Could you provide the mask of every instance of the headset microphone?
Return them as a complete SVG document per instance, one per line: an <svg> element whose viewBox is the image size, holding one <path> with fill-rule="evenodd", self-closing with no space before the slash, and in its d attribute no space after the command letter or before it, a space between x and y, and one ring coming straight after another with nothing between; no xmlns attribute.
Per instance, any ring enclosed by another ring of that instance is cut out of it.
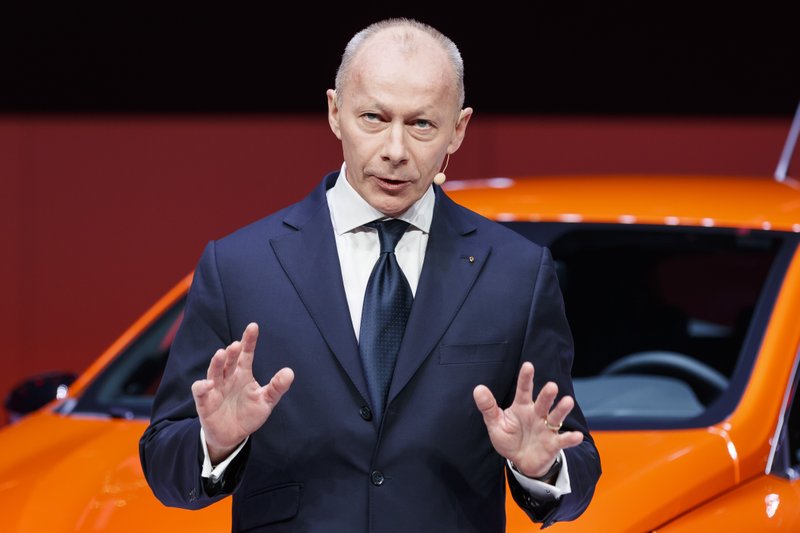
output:
<svg viewBox="0 0 800 533"><path fill-rule="evenodd" d="M446 181L446 177L445 172L449 163L450 155L448 152L447 159L445 163L444 169L435 175L433 179L433 183L440 186Z"/></svg>

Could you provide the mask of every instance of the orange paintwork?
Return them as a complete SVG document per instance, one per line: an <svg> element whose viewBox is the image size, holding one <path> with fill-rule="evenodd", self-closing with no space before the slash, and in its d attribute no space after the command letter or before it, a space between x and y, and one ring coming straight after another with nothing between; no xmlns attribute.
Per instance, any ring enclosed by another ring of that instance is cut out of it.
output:
<svg viewBox="0 0 800 533"><path fill-rule="evenodd" d="M3 452L0 461L0 500L3 511L2 531L27 532L107 531L120 532L162 531L169 532L193 531L198 532L230 531L230 501L198 512L164 508L153 496L143 477L138 456L138 440L146 426L146 422L60 416L45 409L0 432L0 448Z"/></svg>
<svg viewBox="0 0 800 533"><path fill-rule="evenodd" d="M772 477L764 476L743 485L718 499L713 506L705 506L691 512L673 524L668 524L656 531L660 533L676 533L690 531L731 531L754 532L779 531L796 531L800 518L800 483L792 483ZM738 517L734 523L730 518L731 515Z"/></svg>
<svg viewBox="0 0 800 533"><path fill-rule="evenodd" d="M800 325L796 318L800 303L800 251L793 258L765 334L756 365L737 409L725 420L713 427L682 430L594 431L604 470L592 504L578 521L554 525L552 531L700 531L718 530L758 531L800 523L800 490L799 483L763 474L800 342ZM62 416L46 408L0 431L0 507L5 531L169 531L230 531L230 500L197 512L165 508L154 499L143 478L137 455L137 443L146 422ZM501 179L448 183L449 194L458 202L498 220L594 222L716 226L800 232L800 190L762 178L724 177L613 176L599 177L567 176L526 180ZM187 276L103 353L71 388L70 395L79 395L92 378L157 317L186 292L192 277ZM539 530L514 504L508 503L508 532Z"/></svg>
<svg viewBox="0 0 800 533"><path fill-rule="evenodd" d="M770 229L800 232L800 191L795 182L779 183L767 178L735 177L626 175L622 176L566 176L518 180L503 178L446 183L448 194L458 202L495 220L593 222L739 227L755 229Z"/></svg>

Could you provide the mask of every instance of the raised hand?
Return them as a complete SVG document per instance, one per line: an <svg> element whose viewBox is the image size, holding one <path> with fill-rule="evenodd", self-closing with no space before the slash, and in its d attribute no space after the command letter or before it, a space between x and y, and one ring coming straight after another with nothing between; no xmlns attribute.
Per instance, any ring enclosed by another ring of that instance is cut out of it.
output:
<svg viewBox="0 0 800 533"><path fill-rule="evenodd" d="M193 382L192 392L201 424L203 428L211 462L215 464L226 457L248 436L262 426L293 382L294 374L290 368L283 368L274 375L268 384L261 386L253 377L252 368L254 353L258 336L258 325L251 322L246 328L240 341L233 342L227 348L218 350L211 359L206 378Z"/></svg>
<svg viewBox="0 0 800 533"><path fill-rule="evenodd" d="M583 439L583 433L576 431L559 432L560 425L574 406L574 400L566 395L553 407L553 403L558 393L558 386L550 381L543 387L535 401L533 399L533 382L534 368L530 362L524 362L520 370L515 397L511 406L504 410L500 409L491 391L485 385L478 385L473 392L475 402L482 415L491 441L496 451L502 456L510 460L523 475L534 478L543 476L550 468L561 449L577 446Z"/></svg>

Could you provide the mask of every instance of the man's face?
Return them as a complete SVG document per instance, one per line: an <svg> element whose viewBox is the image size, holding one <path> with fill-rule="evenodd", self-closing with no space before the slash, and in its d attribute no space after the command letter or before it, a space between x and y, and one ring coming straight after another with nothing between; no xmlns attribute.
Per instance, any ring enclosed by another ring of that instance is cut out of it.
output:
<svg viewBox="0 0 800 533"><path fill-rule="evenodd" d="M390 217L399 216L423 195L440 169L446 155L457 150L463 138L472 109L458 110L454 71L443 50L425 34L419 35L413 50L401 50L388 30L367 40L354 59L349 77L337 101L334 91L328 90L329 121L333 131L342 143L348 182L370 205Z"/></svg>

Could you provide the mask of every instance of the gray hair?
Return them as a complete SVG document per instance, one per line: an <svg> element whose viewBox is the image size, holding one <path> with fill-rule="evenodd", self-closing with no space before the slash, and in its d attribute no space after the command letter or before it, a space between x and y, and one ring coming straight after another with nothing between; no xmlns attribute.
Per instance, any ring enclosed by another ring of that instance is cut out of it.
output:
<svg viewBox="0 0 800 533"><path fill-rule="evenodd" d="M371 37L385 29L397 27L408 27L416 29L433 37L436 42L440 44L447 56L454 70L456 77L456 86L459 105L457 109L462 109L465 99L464 76L464 67L462 57L455 43L449 38L431 26L412 19L404 18L391 18L374 23L360 31L352 37L346 46L341 62L336 74L335 85L337 104L341 103L341 91L349 75L352 63L361 45ZM411 39L410 34L405 39Z"/></svg>

